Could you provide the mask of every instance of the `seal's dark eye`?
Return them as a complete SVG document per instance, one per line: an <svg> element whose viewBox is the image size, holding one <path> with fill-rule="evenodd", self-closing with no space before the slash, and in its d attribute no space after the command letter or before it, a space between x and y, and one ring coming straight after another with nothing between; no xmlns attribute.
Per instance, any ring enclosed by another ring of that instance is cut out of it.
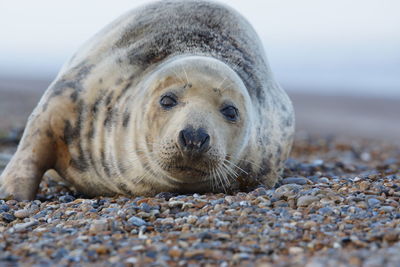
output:
<svg viewBox="0 0 400 267"><path fill-rule="evenodd" d="M163 95L160 100L159 102L162 107L166 109L169 109L177 105L177 100L176 96L172 94L167 94L169 95Z"/></svg>
<svg viewBox="0 0 400 267"><path fill-rule="evenodd" d="M234 122L235 121L238 119L238 115L239 115L237 108L236 108L233 106L228 106L221 109L221 112L227 120Z"/></svg>

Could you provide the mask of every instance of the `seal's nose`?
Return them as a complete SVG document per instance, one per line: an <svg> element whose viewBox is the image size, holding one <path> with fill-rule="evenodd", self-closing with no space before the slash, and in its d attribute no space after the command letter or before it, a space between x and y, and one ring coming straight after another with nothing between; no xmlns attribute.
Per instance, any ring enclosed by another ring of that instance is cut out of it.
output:
<svg viewBox="0 0 400 267"><path fill-rule="evenodd" d="M197 152L198 153L206 151L209 146L210 141L210 137L207 133L205 129L201 128L195 130L190 126L180 131L178 141L179 139L179 144L181 147L183 151L193 153Z"/></svg>

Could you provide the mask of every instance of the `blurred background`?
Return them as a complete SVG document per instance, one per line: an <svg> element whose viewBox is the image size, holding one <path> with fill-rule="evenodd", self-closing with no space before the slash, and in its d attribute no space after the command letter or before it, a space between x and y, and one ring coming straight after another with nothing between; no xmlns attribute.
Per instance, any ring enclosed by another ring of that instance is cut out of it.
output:
<svg viewBox="0 0 400 267"><path fill-rule="evenodd" d="M396 0L342 0L330 1L308 0L299 1L283 0L278 1L266 0L223 0L223 2L235 8L249 20L259 34L267 53L273 73L292 99L296 110L298 133L307 132L313 134L361 137L398 141L400 135L400 2ZM82 43L118 16L132 8L149 1L145 0L85 1L72 0L64 1L37 0L30 1L0 1L0 128L3 132L13 128L22 127L43 92L65 62Z"/></svg>

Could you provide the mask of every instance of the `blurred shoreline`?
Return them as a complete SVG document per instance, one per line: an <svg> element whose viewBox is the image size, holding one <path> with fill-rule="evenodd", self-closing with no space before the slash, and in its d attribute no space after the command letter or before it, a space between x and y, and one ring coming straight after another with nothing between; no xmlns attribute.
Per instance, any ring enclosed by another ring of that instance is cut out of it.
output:
<svg viewBox="0 0 400 267"><path fill-rule="evenodd" d="M331 136L350 138L363 138L380 140L384 140L397 143L400 142L400 98L361 96L343 95L336 95L325 93L321 93L307 92L299 90L291 90L285 87L294 104L296 115L296 125L298 133L305 132L312 135ZM0 132L6 132L14 128L20 128L24 126L27 118L37 104L42 94L51 82L51 80L42 80L10 78L0 77L0 122Z"/></svg>

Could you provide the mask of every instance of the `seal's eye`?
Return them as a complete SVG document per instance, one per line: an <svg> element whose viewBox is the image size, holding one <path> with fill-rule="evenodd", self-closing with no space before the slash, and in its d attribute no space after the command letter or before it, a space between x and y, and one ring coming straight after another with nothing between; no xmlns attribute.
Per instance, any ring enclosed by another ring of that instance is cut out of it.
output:
<svg viewBox="0 0 400 267"><path fill-rule="evenodd" d="M159 102L161 106L165 109L169 109L177 105L177 97L173 94L167 94L162 96Z"/></svg>
<svg viewBox="0 0 400 267"><path fill-rule="evenodd" d="M220 111L224 116L227 120L234 122L238 119L239 114L237 108L236 108L233 106L227 106L223 108Z"/></svg>

